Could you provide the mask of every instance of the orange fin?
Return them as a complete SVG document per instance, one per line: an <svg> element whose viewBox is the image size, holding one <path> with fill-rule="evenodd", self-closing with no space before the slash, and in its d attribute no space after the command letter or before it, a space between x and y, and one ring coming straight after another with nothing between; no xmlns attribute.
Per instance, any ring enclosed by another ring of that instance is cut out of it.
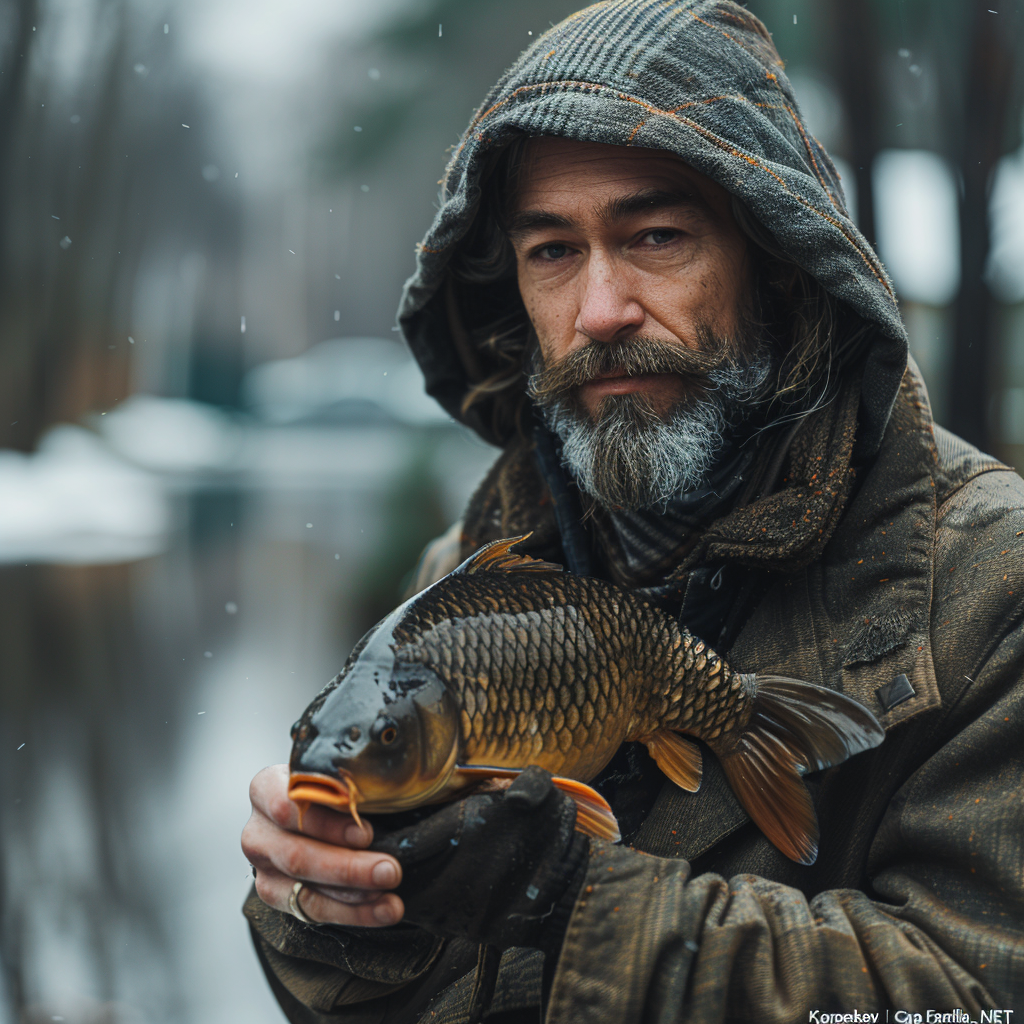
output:
<svg viewBox="0 0 1024 1024"><path fill-rule="evenodd" d="M590 786L575 780L562 777L553 777L553 784L572 798L576 804L577 812L575 830L591 837L615 843L622 839L618 824L610 806L604 798Z"/></svg>
<svg viewBox="0 0 1024 1024"><path fill-rule="evenodd" d="M579 781L563 777L553 776L552 784L572 798L577 808L576 830L586 835L614 843L619 842L621 837L617 821L607 801L593 788ZM512 779L521 774L522 770L479 765L459 765L456 769L457 774L467 779Z"/></svg>
<svg viewBox="0 0 1024 1024"><path fill-rule="evenodd" d="M686 791L695 792L699 791L702 774L702 755L699 747L691 741L666 728L661 728L648 737L641 740L660 769L671 781Z"/></svg>
<svg viewBox="0 0 1024 1024"><path fill-rule="evenodd" d="M724 771L738 799L767 838L790 859L809 866L817 859L818 828L813 804L801 776L842 762L851 756L877 746L884 738L884 732L872 713L852 699L824 687L779 677L757 677L754 713L732 749L719 754Z"/></svg>
<svg viewBox="0 0 1024 1024"><path fill-rule="evenodd" d="M482 572L538 572L543 573L564 571L562 566L525 555L511 553L511 548L532 536L532 532L520 536L491 542L476 552L454 570L452 574L474 574Z"/></svg>

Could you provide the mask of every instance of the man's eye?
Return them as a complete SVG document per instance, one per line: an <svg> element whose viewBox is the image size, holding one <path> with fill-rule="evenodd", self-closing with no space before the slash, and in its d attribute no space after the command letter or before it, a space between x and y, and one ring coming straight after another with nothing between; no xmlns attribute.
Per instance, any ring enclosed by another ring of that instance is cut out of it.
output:
<svg viewBox="0 0 1024 1024"><path fill-rule="evenodd" d="M649 232L645 235L645 239L655 245L663 245L676 239L679 233L675 230L671 229L656 229Z"/></svg>
<svg viewBox="0 0 1024 1024"><path fill-rule="evenodd" d="M538 251L538 255L543 259L552 261L561 259L565 257L569 251L566 245L557 243L553 243L543 247Z"/></svg>

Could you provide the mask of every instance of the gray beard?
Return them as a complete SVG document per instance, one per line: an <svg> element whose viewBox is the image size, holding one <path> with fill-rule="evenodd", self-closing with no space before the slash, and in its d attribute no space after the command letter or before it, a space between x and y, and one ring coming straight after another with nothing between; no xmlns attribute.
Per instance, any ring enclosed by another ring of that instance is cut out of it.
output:
<svg viewBox="0 0 1024 1024"><path fill-rule="evenodd" d="M658 509L675 497L706 485L708 476L721 454L728 434L748 419L763 393L773 367L771 356L763 350L743 365L727 365L708 371L705 378L714 387L699 398L681 403L663 420L644 397L634 394L606 397L596 422L566 399L554 399L540 404L547 427L562 441L562 460L580 488L608 509Z"/></svg>

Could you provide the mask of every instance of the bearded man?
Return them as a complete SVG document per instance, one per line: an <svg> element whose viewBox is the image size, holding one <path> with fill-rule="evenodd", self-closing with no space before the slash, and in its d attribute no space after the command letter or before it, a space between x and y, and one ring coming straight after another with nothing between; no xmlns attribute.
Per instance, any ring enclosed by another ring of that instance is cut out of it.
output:
<svg viewBox="0 0 1024 1024"><path fill-rule="evenodd" d="M292 1022L447 1021L806 1021L831 1012L1024 1009L1024 774L1023 483L1013 472L933 424L886 272L849 217L834 166L806 128L767 30L730 0L608 0L573 16L532 45L486 99L452 158L441 207L403 298L399 321L435 398L503 451L455 531L434 545L420 569L422 586L489 541L530 533L528 553L642 592L745 671L774 672L840 690L873 711L888 734L881 746L808 779L820 825L820 855L812 866L787 861L748 820L710 754L697 794L669 783L638 745L625 745L595 783L617 813L625 841L614 847L573 833L573 805L533 768L503 795L479 795L399 823L376 819L377 841L342 814L313 808L300 835L283 765L263 771L252 783L253 812L242 843L258 874L246 911L268 979Z"/></svg>

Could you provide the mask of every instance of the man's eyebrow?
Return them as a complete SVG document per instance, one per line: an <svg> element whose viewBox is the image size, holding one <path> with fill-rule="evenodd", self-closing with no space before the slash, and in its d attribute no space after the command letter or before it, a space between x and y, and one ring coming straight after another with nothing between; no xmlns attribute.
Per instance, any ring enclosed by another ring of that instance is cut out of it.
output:
<svg viewBox="0 0 1024 1024"><path fill-rule="evenodd" d="M696 193L685 189L669 190L650 187L630 194L617 197L609 202L602 212L603 219L610 222L627 219L638 214L662 209L689 206L707 209L707 203Z"/></svg>
<svg viewBox="0 0 1024 1024"><path fill-rule="evenodd" d="M706 209L708 205L698 194L684 189L666 190L652 187L614 198L601 211L602 219L608 222L627 219L642 213L663 209L690 206ZM574 228L575 222L570 218L538 209L519 211L508 218L505 228L510 238L515 239L536 230L552 228Z"/></svg>
<svg viewBox="0 0 1024 1024"><path fill-rule="evenodd" d="M515 213L508 218L505 228L510 238L514 238L527 234L532 231L547 228L570 228L574 226L574 222L569 218L541 210L526 210Z"/></svg>

